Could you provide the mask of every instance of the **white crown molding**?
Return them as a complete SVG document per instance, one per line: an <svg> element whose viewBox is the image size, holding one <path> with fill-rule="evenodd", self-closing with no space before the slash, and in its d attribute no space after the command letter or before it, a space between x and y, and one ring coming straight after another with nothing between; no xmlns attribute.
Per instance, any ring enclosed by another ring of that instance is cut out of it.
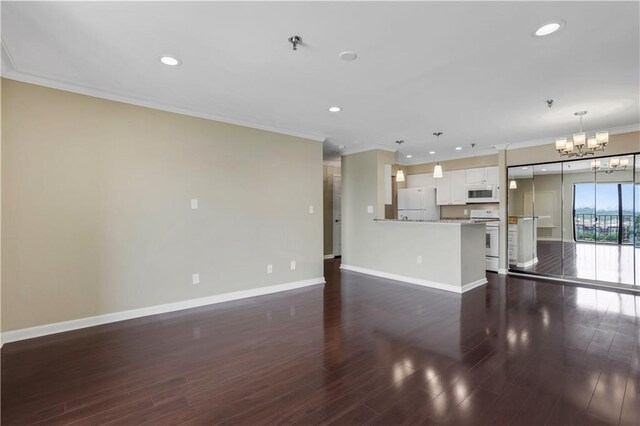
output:
<svg viewBox="0 0 640 426"><path fill-rule="evenodd" d="M114 93L40 76L19 71L15 67L9 68L7 67L4 71L2 77L13 80L79 94L128 104L158 110L225 123L297 137L319 142L324 142L328 136L310 132L304 132L270 126L247 120L238 120L206 112L198 111L185 107L180 107L172 106L151 100L142 99L123 94Z"/></svg>
<svg viewBox="0 0 640 426"><path fill-rule="evenodd" d="M354 154L371 151L375 151L377 150L396 153L397 149L387 148L389 147L373 146L365 146L361 148L347 149L345 149L342 153L341 151L341 156L349 155Z"/></svg>
<svg viewBox="0 0 640 426"><path fill-rule="evenodd" d="M407 283L446 291L460 294L468 291L485 284L488 282L486 277L472 282L467 283L461 286L457 286L445 283L421 279L384 272L345 264L341 264L340 269L379 277Z"/></svg>
<svg viewBox="0 0 640 426"><path fill-rule="evenodd" d="M53 334L136 318L193 308L208 305L291 290L325 283L323 276L311 279L276 285L205 297L166 304L147 307L67 321L43 325L22 329L3 332L1 337L2 344Z"/></svg>

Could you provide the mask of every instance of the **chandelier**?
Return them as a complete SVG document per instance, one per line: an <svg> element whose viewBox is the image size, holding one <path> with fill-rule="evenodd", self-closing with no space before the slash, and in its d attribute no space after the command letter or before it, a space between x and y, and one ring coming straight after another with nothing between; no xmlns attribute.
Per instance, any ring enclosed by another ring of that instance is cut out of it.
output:
<svg viewBox="0 0 640 426"><path fill-rule="evenodd" d="M582 124L583 116L587 114L587 111L579 111L574 113L574 115L579 117L579 133L574 133L571 139L564 137L556 139L556 149L561 156L574 157L583 157L586 155L593 155L599 151L604 151L609 139L609 135L608 131L597 131L593 137L587 137L585 132L583 130Z"/></svg>
<svg viewBox="0 0 640 426"><path fill-rule="evenodd" d="M601 160L591 160L591 172L602 172L607 174L611 174L617 171L623 171L627 169L630 163L629 158L619 158L615 157L609 159L608 163L602 163Z"/></svg>

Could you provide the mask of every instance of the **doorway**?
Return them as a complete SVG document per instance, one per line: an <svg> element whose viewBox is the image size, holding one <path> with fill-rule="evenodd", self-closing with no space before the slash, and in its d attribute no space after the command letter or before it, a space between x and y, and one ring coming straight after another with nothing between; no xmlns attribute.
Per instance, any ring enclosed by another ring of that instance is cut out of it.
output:
<svg viewBox="0 0 640 426"><path fill-rule="evenodd" d="M334 256L341 256L341 175L334 174L333 177L333 246L333 252Z"/></svg>

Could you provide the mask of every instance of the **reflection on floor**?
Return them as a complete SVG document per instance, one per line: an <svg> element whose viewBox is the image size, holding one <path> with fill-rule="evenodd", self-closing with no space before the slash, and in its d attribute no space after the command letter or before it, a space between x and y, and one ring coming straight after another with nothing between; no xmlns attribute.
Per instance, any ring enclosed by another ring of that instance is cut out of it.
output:
<svg viewBox="0 0 640 426"><path fill-rule="evenodd" d="M640 248L635 249L630 245L623 245L561 242L557 241L538 241L538 263L530 267L524 268L518 268L511 266L510 269L559 276L563 276L563 249L564 251L564 276L568 278L576 278L634 285L634 267L640 280ZM634 263L634 250L636 259Z"/></svg>
<svg viewBox="0 0 640 426"><path fill-rule="evenodd" d="M460 295L339 270L337 261L325 261L325 285L143 318L4 345L2 352L2 424L55 423L149 425L184 424L368 424L531 425L638 424L640 416L639 298L630 295L488 274L489 284Z"/></svg>

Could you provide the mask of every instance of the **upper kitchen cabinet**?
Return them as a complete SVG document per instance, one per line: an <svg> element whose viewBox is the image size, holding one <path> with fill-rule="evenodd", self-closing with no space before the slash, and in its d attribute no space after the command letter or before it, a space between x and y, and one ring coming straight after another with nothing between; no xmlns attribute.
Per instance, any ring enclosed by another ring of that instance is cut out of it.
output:
<svg viewBox="0 0 640 426"><path fill-rule="evenodd" d="M427 173L423 174L412 174L407 176L407 188L425 187L426 188L436 188L436 179L434 179L432 173Z"/></svg>
<svg viewBox="0 0 640 426"><path fill-rule="evenodd" d="M488 167L469 169L466 170L466 184L469 185L498 185L499 179L499 169L496 165L492 167Z"/></svg>
<svg viewBox="0 0 640 426"><path fill-rule="evenodd" d="M435 179L436 181L436 205L451 205L451 176L450 172L444 172L442 178Z"/></svg>
<svg viewBox="0 0 640 426"><path fill-rule="evenodd" d="M451 176L451 205L462 205L466 204L466 194L465 185L466 175L465 170L459 170L450 172Z"/></svg>
<svg viewBox="0 0 640 426"><path fill-rule="evenodd" d="M444 172L442 178L436 179L436 184L437 194L436 201L437 205L465 205L465 185L466 175L465 170L458 170L456 171Z"/></svg>

